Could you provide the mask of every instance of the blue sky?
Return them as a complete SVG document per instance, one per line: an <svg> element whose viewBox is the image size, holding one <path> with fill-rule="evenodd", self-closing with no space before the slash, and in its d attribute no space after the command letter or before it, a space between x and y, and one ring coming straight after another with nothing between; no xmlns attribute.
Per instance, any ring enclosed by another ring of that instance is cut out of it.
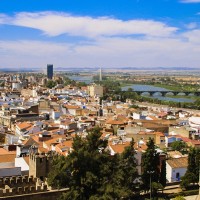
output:
<svg viewBox="0 0 200 200"><path fill-rule="evenodd" d="M0 68L11 67L22 68L29 67L33 68L40 67L45 67L47 63L53 63L55 67L138 67L142 69L144 67L200 67L200 0L98 0L4 0L0 0Z"/></svg>

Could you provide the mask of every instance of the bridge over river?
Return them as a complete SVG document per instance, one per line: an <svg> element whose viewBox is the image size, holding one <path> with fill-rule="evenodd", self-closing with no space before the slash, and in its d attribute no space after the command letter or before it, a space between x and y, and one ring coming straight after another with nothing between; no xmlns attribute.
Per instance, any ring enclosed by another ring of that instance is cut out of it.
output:
<svg viewBox="0 0 200 200"><path fill-rule="evenodd" d="M173 95L175 96L180 95L184 96L183 95L187 96L191 95L196 96L200 96L200 91L190 92L192 91L175 91L167 90L163 91L155 90L151 91L147 90L135 90L131 91L134 92L138 94L139 95L145 94L149 94L149 96L153 96L156 95L154 94L164 96L169 95Z"/></svg>

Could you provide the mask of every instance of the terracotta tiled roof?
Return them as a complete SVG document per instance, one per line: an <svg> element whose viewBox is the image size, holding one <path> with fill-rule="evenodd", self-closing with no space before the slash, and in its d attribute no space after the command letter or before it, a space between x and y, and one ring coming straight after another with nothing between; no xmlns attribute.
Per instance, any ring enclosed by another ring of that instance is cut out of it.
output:
<svg viewBox="0 0 200 200"><path fill-rule="evenodd" d="M106 124L119 125L123 125L125 123L123 121L119 120L108 119L106 122Z"/></svg>
<svg viewBox="0 0 200 200"><path fill-rule="evenodd" d="M199 144L200 144L200 141L195 140L191 140L191 143L196 145Z"/></svg>
<svg viewBox="0 0 200 200"><path fill-rule="evenodd" d="M109 145L111 149L112 147L112 150L116 153L122 153L124 151L125 147L129 146L130 143L128 142L123 143L125 144L115 144L114 146L110 140Z"/></svg>
<svg viewBox="0 0 200 200"><path fill-rule="evenodd" d="M0 155L0 163L13 162L15 162L16 154L7 154L6 156L4 155Z"/></svg>
<svg viewBox="0 0 200 200"><path fill-rule="evenodd" d="M0 148L0 157L2 155L6 157L6 155L10 155L13 154L11 155L16 155L16 151L7 151L6 149L2 148Z"/></svg>
<svg viewBox="0 0 200 200"><path fill-rule="evenodd" d="M16 125L20 130L29 128L33 125L26 122L21 122L23 123L20 123Z"/></svg>
<svg viewBox="0 0 200 200"><path fill-rule="evenodd" d="M71 120L66 121L68 120L65 121L60 123L62 125L68 125L72 123Z"/></svg>
<svg viewBox="0 0 200 200"><path fill-rule="evenodd" d="M167 161L168 164L173 168L186 168L188 165L188 157L182 157L180 158L175 158L168 160Z"/></svg>
<svg viewBox="0 0 200 200"><path fill-rule="evenodd" d="M27 156L23 157L23 158L28 165L29 165L29 156Z"/></svg>
<svg viewBox="0 0 200 200"><path fill-rule="evenodd" d="M79 109L81 107L74 105L66 105L64 106L68 109Z"/></svg>
<svg viewBox="0 0 200 200"><path fill-rule="evenodd" d="M44 142L48 147L50 150L50 146L53 144L58 144L59 142L60 137L62 139L66 138L66 136L64 135L53 135L53 138L51 138L48 140Z"/></svg>
<svg viewBox="0 0 200 200"><path fill-rule="evenodd" d="M71 148L73 143L73 141L71 140L67 141L65 141L58 144L56 146L57 149L61 150L61 149L66 147Z"/></svg>
<svg viewBox="0 0 200 200"><path fill-rule="evenodd" d="M182 153L178 151L171 151L167 152L168 156L172 158L174 158L183 157Z"/></svg>
<svg viewBox="0 0 200 200"><path fill-rule="evenodd" d="M39 153L44 153L42 152L47 153L49 150L40 146L38 148Z"/></svg>
<svg viewBox="0 0 200 200"><path fill-rule="evenodd" d="M51 131L53 135L54 134L57 134L58 131L65 130L61 128L59 128Z"/></svg>
<svg viewBox="0 0 200 200"><path fill-rule="evenodd" d="M40 143L37 135L31 135L29 139L23 142L24 146L33 146L31 145L35 144L39 145Z"/></svg>
<svg viewBox="0 0 200 200"><path fill-rule="evenodd" d="M147 132L141 131L137 134L142 135L156 135L156 133L154 132Z"/></svg>
<svg viewBox="0 0 200 200"><path fill-rule="evenodd" d="M158 136L164 136L162 137L166 136L161 132L153 132Z"/></svg>
<svg viewBox="0 0 200 200"><path fill-rule="evenodd" d="M181 137L181 136L179 137L183 140L181 141L187 142L191 142L191 139L190 139L186 137Z"/></svg>
<svg viewBox="0 0 200 200"><path fill-rule="evenodd" d="M166 112L162 112L158 114L159 117L163 117L168 115L167 114Z"/></svg>
<svg viewBox="0 0 200 200"><path fill-rule="evenodd" d="M147 116L153 120L158 120L158 118L154 116Z"/></svg>

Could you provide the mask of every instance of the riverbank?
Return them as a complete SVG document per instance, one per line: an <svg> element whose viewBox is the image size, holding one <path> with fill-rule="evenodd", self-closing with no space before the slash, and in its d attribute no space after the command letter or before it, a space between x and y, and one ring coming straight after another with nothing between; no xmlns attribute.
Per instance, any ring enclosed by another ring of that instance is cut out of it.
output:
<svg viewBox="0 0 200 200"><path fill-rule="evenodd" d="M188 112L192 114L200 114L200 111L196 109L182 108L172 107L168 105L162 105L153 103L145 102L136 102L135 105L145 107L151 108L153 107L157 107L157 108L165 110L172 109L176 111L181 110L179 109L183 109L183 110Z"/></svg>
<svg viewBox="0 0 200 200"><path fill-rule="evenodd" d="M191 99L195 101L199 99L200 99L200 97L198 96L192 96L178 95L173 96L175 95L166 95L166 97L175 98L182 98Z"/></svg>

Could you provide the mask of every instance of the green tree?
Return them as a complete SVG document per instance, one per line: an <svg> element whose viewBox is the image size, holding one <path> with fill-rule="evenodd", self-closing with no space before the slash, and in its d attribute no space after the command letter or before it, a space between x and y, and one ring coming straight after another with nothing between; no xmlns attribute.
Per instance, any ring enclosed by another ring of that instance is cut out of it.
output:
<svg viewBox="0 0 200 200"><path fill-rule="evenodd" d="M69 180L70 176L70 171L68 169L68 159L66 157L62 156L54 156L53 161L53 167L50 172L48 176L48 184L52 186L52 187L59 188L67 187L68 185Z"/></svg>
<svg viewBox="0 0 200 200"><path fill-rule="evenodd" d="M199 174L200 158L200 149L198 148L191 148L188 155L188 165L186 173L181 179L182 179L181 186L182 187L186 188L190 186L191 184L196 183L198 182Z"/></svg>
<svg viewBox="0 0 200 200"><path fill-rule="evenodd" d="M198 99L193 103L197 106L200 106L200 99Z"/></svg>
<svg viewBox="0 0 200 200"><path fill-rule="evenodd" d="M135 145L133 138L129 146L125 148L124 152L121 154L120 159L120 165L119 167L122 172L123 176L123 186L130 190L130 193L136 189L137 184L138 172L136 166L136 159L135 157L136 153L134 147L134 143Z"/></svg>
<svg viewBox="0 0 200 200"><path fill-rule="evenodd" d="M164 188L166 185L166 181L167 183L166 176L166 160L163 160L162 162L160 175L159 180L159 181L162 185Z"/></svg>
<svg viewBox="0 0 200 200"><path fill-rule="evenodd" d="M125 101L127 100L125 99L131 99L135 100L139 98L138 97L137 93L136 93L132 91L128 91L124 92L120 92L122 93L122 100ZM128 88L131 89L133 88Z"/></svg>
<svg viewBox="0 0 200 200"><path fill-rule="evenodd" d="M103 199L113 199L128 198L134 194L135 185L135 180L137 177L137 173L135 159L135 151L133 147L134 143L132 140L130 146L126 148L124 152L120 155L116 154L112 157L107 149L107 141L101 138L101 133L99 128L95 128L90 131L85 139L78 136L75 137L73 143L73 151L64 159L62 158L60 162L58 159L55 160L52 171L49 175L49 184L54 186L61 187L69 187L69 192L65 193L60 199L74 200Z"/></svg>
<svg viewBox="0 0 200 200"><path fill-rule="evenodd" d="M157 182L152 182L152 192L154 195L157 194L158 190L162 190L162 192L164 188L162 184Z"/></svg>
<svg viewBox="0 0 200 200"><path fill-rule="evenodd" d="M58 84L52 80L48 80L46 86L47 87L51 89L52 88L56 86Z"/></svg>
<svg viewBox="0 0 200 200"><path fill-rule="evenodd" d="M199 174L200 158L200 148L191 148L188 155L188 166L187 170L188 172L192 172L197 178L196 180L198 181Z"/></svg>
<svg viewBox="0 0 200 200"><path fill-rule="evenodd" d="M197 179L197 178L194 173L190 172L186 172L186 174L181 178L181 182L180 186L183 188L188 188L189 187L191 183L195 183Z"/></svg>
<svg viewBox="0 0 200 200"><path fill-rule="evenodd" d="M84 87L88 85L84 82L77 82L76 86L77 84L77 88L78 86L79 88Z"/></svg>
<svg viewBox="0 0 200 200"><path fill-rule="evenodd" d="M185 149L186 147L187 149L187 144L185 142L181 141L175 141L171 144L171 148L174 150L181 151Z"/></svg>
<svg viewBox="0 0 200 200"><path fill-rule="evenodd" d="M182 196L178 196L174 198L172 199L174 200L187 200Z"/></svg>
<svg viewBox="0 0 200 200"><path fill-rule="evenodd" d="M159 181L160 174L159 165L159 153L157 153L155 146L154 140L150 138L149 137L149 141L147 143L147 148L146 152L142 155L142 170L143 168L142 180L144 188L145 189L149 189L150 185L149 183L151 177L151 182L155 182L158 183Z"/></svg>
<svg viewBox="0 0 200 200"><path fill-rule="evenodd" d="M74 86L78 85L79 88L79 84L75 81L70 79L69 77L65 76L64 79L64 85L66 86L70 85ZM81 87L81 84L80 85Z"/></svg>
<svg viewBox="0 0 200 200"><path fill-rule="evenodd" d="M0 81L0 87L4 87L5 85L5 81Z"/></svg>
<svg viewBox="0 0 200 200"><path fill-rule="evenodd" d="M107 93L110 97L111 96L114 94L119 94L121 91L121 86L119 82L118 81L114 81L114 80L109 79L107 80L101 82L103 83L101 83L104 88L105 94L106 95Z"/></svg>
<svg viewBox="0 0 200 200"><path fill-rule="evenodd" d="M85 141L81 138L77 136L74 141L73 146L73 150L74 150L68 157L70 160L70 166L69 166L72 172L72 177L71 177L73 181L70 182L70 192L68 193L68 197L73 197L73 199L76 199L77 195L83 199L88 199L95 194L97 190L100 186L100 168L102 164L101 159L105 159L105 161L108 155L105 151L103 154L99 152L101 148L103 152L107 145L107 142L100 139L101 134L99 130L98 129L94 129L88 134L87 139Z"/></svg>

